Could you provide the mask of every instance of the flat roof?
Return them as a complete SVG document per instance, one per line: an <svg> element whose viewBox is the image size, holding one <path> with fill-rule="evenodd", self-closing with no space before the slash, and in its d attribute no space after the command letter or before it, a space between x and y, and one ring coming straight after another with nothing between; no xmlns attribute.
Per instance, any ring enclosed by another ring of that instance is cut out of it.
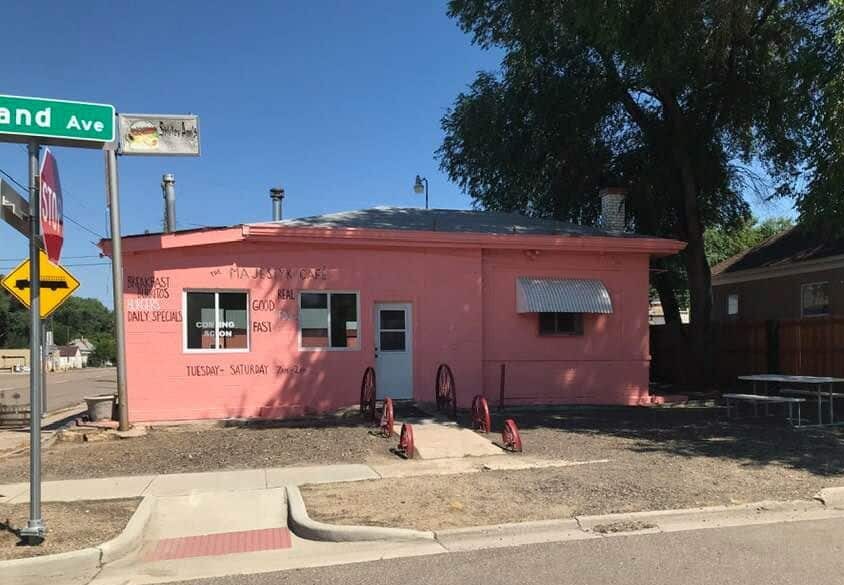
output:
<svg viewBox="0 0 844 585"><path fill-rule="evenodd" d="M346 211L307 217L266 222L257 222L249 225L271 224L286 227L343 228L477 233L488 234L567 235L580 236L635 237L636 234L606 231L598 228L545 218L532 217L521 213L471 210L431 209L380 206L366 209Z"/></svg>

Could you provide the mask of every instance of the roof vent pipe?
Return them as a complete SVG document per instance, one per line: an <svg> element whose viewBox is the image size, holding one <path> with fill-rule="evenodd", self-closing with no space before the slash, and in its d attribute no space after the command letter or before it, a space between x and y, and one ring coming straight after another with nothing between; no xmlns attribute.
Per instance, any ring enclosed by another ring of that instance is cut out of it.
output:
<svg viewBox="0 0 844 585"><path fill-rule="evenodd" d="M619 233L625 231L626 225L626 212L625 207L626 189L617 187L602 188L599 193L601 201L601 227L607 231Z"/></svg>
<svg viewBox="0 0 844 585"><path fill-rule="evenodd" d="M272 200L273 210L272 215L273 221L278 221L282 219L282 201L285 195L284 189L277 187L270 188L270 196Z"/></svg>
<svg viewBox="0 0 844 585"><path fill-rule="evenodd" d="M161 185L165 202L164 217L164 229L165 233L173 233L176 229L175 193L175 175L172 173L167 173L162 176L162 181Z"/></svg>

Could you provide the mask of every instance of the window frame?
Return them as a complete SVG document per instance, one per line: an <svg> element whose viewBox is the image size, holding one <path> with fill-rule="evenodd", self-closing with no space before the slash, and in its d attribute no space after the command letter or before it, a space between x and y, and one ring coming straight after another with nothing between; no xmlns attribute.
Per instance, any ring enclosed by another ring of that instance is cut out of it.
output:
<svg viewBox="0 0 844 585"><path fill-rule="evenodd" d="M568 332L561 332L556 330L552 333L542 332L541 315L545 313L550 313L555 315L559 314L563 314L566 312L554 311L552 312L537 312L537 331L539 337L581 337L585 335L584 313L568 313L576 316L574 331ZM558 323L557 317L555 317L555 330Z"/></svg>
<svg viewBox="0 0 844 585"><path fill-rule="evenodd" d="M726 313L728 317L734 317L739 315L740 311L740 295L737 293L728 293L726 300ZM735 312L731 312L730 309L731 307L730 302L732 298L735 298L735 304L736 308Z"/></svg>
<svg viewBox="0 0 844 585"><path fill-rule="evenodd" d="M197 288L188 288L182 290L183 326L183 340L182 347L183 353L193 354L232 353L247 353L251 352L251 312L250 301L251 295L249 289L231 289L223 288L219 289ZM238 293L246 295L246 330L247 348L223 348L219 347L219 293ZM214 312L215 310L215 343L218 347L212 348L188 348L188 332L189 322L188 317L187 298L189 293L200 293L213 294L215 301Z"/></svg>
<svg viewBox="0 0 844 585"><path fill-rule="evenodd" d="M362 347L361 304L361 296L359 290L345 290L299 289L297 297L297 305L299 313L297 315L297 339L298 351L303 352L339 351L341 352L360 351ZM328 319L327 323L328 337L328 347L323 347L303 346L302 341L302 329L300 316L302 308L302 294L325 294L329 295L327 301ZM354 294L356 299L357 329L357 347L331 347L331 301L330 294Z"/></svg>
<svg viewBox="0 0 844 585"><path fill-rule="evenodd" d="M831 298L829 288L829 280L824 281L818 281L806 283L801 283L800 288L800 318L807 318L829 317L831 314ZM827 310L825 313L811 314L809 315L805 314L804 295L804 289L809 286L815 286L817 285L826 285L827 289Z"/></svg>

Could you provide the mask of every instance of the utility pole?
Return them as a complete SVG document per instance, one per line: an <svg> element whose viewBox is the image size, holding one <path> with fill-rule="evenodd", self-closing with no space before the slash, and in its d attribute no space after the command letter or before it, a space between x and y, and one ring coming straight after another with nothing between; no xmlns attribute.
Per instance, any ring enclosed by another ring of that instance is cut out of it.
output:
<svg viewBox="0 0 844 585"><path fill-rule="evenodd" d="M42 373L40 299L40 245L39 241L40 229L40 187L39 166L40 144L33 142L28 145L28 159L30 194L29 200L30 212L30 239L29 243L31 300L30 309L30 492L29 518L26 527L21 528L20 537L29 544L39 544L44 540L45 528L41 513L41 428L42 394L41 377Z"/></svg>
<svg viewBox="0 0 844 585"><path fill-rule="evenodd" d="M114 306L117 360L117 375L119 418L119 430L124 431L129 429L126 383L125 346L125 335L123 303L123 281L122 248L120 223L118 174L116 149L108 149L104 151L105 159L107 187L109 202L112 254L113 301Z"/></svg>

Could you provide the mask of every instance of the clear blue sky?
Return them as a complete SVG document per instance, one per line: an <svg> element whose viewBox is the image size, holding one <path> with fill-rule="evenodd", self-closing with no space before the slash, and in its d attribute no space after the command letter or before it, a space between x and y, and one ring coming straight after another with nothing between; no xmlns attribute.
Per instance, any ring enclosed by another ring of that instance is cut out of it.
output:
<svg viewBox="0 0 844 585"><path fill-rule="evenodd" d="M476 71L496 68L501 54L482 51L445 14L445 2L372 1L355 2L147 1L142 3L47 0L40 2L13 2L3 6L2 58L3 84L0 93L110 103L122 112L195 113L201 117L202 157L196 158L123 157L120 161L121 206L124 234L160 230L163 205L159 180L164 172L176 173L178 228L270 219L269 186L280 185L286 189L286 218L376 205L421 206L425 202L411 190L416 173L429 177L432 207L467 208L471 201L440 173L433 155L443 136L438 122L457 94L473 81ZM55 147L65 197L65 215L104 235L106 219L102 152ZM107 260L95 258L97 237L66 220L63 261L83 283L79 295L98 297L111 307L110 273ZM0 272L26 256L26 241L9 227L0 225ZM22 145L0 144L0 168L26 183L26 153ZM758 209L761 215L782 214L785 209Z"/></svg>

